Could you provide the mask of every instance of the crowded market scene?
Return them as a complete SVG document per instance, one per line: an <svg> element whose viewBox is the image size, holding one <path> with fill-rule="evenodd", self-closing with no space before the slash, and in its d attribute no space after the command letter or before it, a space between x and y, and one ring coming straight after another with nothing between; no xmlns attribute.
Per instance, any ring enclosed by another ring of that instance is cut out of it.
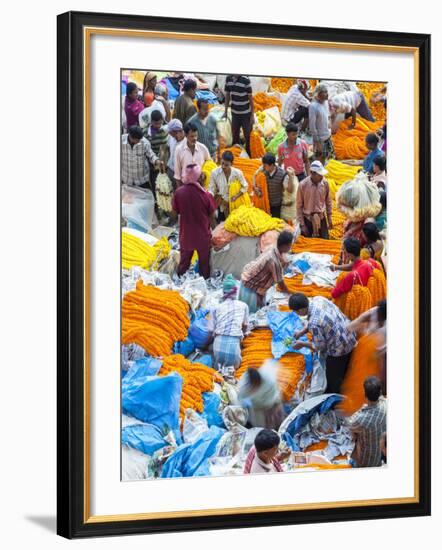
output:
<svg viewBox="0 0 442 550"><path fill-rule="evenodd" d="M121 71L121 449L122 480L299 472L387 466L387 370L386 365L387 279L387 84L293 77L198 74L145 69Z"/></svg>

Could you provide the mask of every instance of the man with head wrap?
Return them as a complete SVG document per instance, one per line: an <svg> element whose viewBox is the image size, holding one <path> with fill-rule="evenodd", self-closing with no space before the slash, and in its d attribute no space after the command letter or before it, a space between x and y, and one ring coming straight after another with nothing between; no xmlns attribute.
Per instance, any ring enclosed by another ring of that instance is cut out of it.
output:
<svg viewBox="0 0 442 550"><path fill-rule="evenodd" d="M209 329L214 339L213 347L214 359L214 364L217 369L221 369L225 367L233 367L238 368L241 362L241 341L247 328L248 322L249 309L246 303L237 300L239 284L230 273L225 278L223 284L223 300L211 313L209 320Z"/></svg>
<svg viewBox="0 0 442 550"><path fill-rule="evenodd" d="M194 250L198 252L199 272L206 279L210 277L210 269L209 260L210 256L211 228L214 224L214 216L216 205L212 196L200 185L201 167L196 164L190 164L184 169L182 179L183 184L175 191L172 202L173 213L180 216L179 225L180 260L178 268L178 276L182 275L189 269Z"/></svg>

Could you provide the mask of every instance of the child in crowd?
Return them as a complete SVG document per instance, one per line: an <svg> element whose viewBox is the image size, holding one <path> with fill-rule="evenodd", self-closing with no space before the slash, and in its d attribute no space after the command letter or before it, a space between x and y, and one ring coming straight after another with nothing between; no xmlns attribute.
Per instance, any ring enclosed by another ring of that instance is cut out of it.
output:
<svg viewBox="0 0 442 550"><path fill-rule="evenodd" d="M278 454L278 449L280 441L280 437L275 431L267 429L263 429L256 436L254 443L247 456L244 468L244 474L279 472L284 471L281 464L290 454L290 448Z"/></svg>

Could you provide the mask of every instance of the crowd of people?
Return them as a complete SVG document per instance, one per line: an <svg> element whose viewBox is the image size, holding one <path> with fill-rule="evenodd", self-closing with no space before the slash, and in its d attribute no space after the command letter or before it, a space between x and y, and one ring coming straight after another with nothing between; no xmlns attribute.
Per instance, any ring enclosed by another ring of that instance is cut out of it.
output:
<svg viewBox="0 0 442 550"><path fill-rule="evenodd" d="M260 172L265 175L271 217L285 219L306 238L329 239L333 226L333 203L327 176L327 162L334 158L333 135L338 120L351 119L349 130L354 128L358 117L372 122L374 118L364 94L357 88L330 96L327 84L321 82L312 90L307 80L296 80L286 94L282 105L281 118L287 137L278 147L276 154L266 152L250 186L241 170L235 166L236 159L229 148L220 146L217 118L211 114L209 99L197 96L198 84L205 81L201 75L187 75L179 81L179 95L173 103L168 100L168 87L158 79L155 72L149 71L145 76L142 90L133 82L127 82L123 109L121 163L121 183L154 191L158 174L167 174L172 184L172 208L166 223L178 226L180 257L177 274L183 276L191 267L193 255L197 251L199 274L207 280L211 275L210 257L212 230L229 216L229 205L244 195L259 195L263 192L256 182ZM238 368L241 363L241 344L247 330L249 317L265 305L267 292L274 286L287 295L288 308L303 320L304 327L293 335L292 350L307 349L324 358L327 383L326 393L339 394L360 335L370 333L380 338L376 356L380 366L378 376L368 376L363 382L366 403L345 421L356 441L350 464L356 467L381 466L386 460L386 300L382 301L352 321L346 317L335 302L357 285L365 286L375 269L387 270L383 260L385 245L387 174L386 155L386 125L376 133L368 133L364 139L368 152L363 160L346 159L342 162L360 167L378 188L382 210L376 217L345 224L339 261L330 265L331 270L343 273L330 294L332 299L289 291L284 276L295 238L293 230L281 230L274 245L243 267L240 282L227 273L223 280L223 300L211 314L209 322L215 364ZM239 396L249 409L248 426L261 428L247 457L243 473L280 472L288 454L280 449L280 438L277 431L286 414L281 400L275 368L263 366L259 369L249 368L239 382ZM232 143L241 145L252 158L250 141L256 118L252 85L247 75L227 75L224 88L216 90L218 102L226 109L224 115L231 123ZM207 182L203 167L210 159L218 164ZM386 88L371 100L386 104ZM240 182L239 190L232 199L230 191L231 182ZM292 203L284 204L284 194L293 195Z"/></svg>

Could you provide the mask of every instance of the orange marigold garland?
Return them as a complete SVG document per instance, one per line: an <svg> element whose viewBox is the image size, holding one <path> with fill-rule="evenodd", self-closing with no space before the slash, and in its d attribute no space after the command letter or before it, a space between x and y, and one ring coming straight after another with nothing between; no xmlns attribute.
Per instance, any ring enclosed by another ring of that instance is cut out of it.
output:
<svg viewBox="0 0 442 550"><path fill-rule="evenodd" d="M370 122L358 117L354 129L350 129L351 119L344 120L340 125L337 131L332 137L335 152L337 160L346 159L362 159L368 154L368 150L365 144L365 138L368 133L373 133L383 126L382 121Z"/></svg>
<svg viewBox="0 0 442 550"><path fill-rule="evenodd" d="M269 214L270 214L270 207L268 194L267 181L266 177L264 172L259 172L256 176L256 185L260 190L263 196L259 197L255 193L253 196L253 205L258 208L259 208Z"/></svg>
<svg viewBox="0 0 442 550"><path fill-rule="evenodd" d="M248 368L254 368L259 369L266 360L273 358L271 350L272 332L268 329L255 329L251 334L245 337L243 341L242 360L240 368L236 371L235 375L237 379L241 378ZM285 402L291 399L304 372L305 368L305 361L303 355L295 353L287 353L278 360L280 366L278 370L278 382L282 398Z"/></svg>
<svg viewBox="0 0 442 550"><path fill-rule="evenodd" d="M251 157L254 159L261 159L265 154L265 150L262 138L260 134L257 130L253 129L250 134L250 143Z"/></svg>
<svg viewBox="0 0 442 550"><path fill-rule="evenodd" d="M189 309L188 303L182 298L178 292L170 290L163 290L153 286L146 286L139 280L134 291L127 292L124 296L122 306L122 344L134 343L140 346L151 356L158 357L169 355L175 342L185 340L190 323L188 315Z"/></svg>
<svg viewBox="0 0 442 550"><path fill-rule="evenodd" d="M213 391L214 387L214 382L223 383L223 377L213 369L201 363L192 363L179 353L165 357L162 366L157 374L164 377L174 371L180 374L183 379L183 386L180 404L180 417L183 421L186 408L190 408L202 414L204 407L202 393Z"/></svg>

